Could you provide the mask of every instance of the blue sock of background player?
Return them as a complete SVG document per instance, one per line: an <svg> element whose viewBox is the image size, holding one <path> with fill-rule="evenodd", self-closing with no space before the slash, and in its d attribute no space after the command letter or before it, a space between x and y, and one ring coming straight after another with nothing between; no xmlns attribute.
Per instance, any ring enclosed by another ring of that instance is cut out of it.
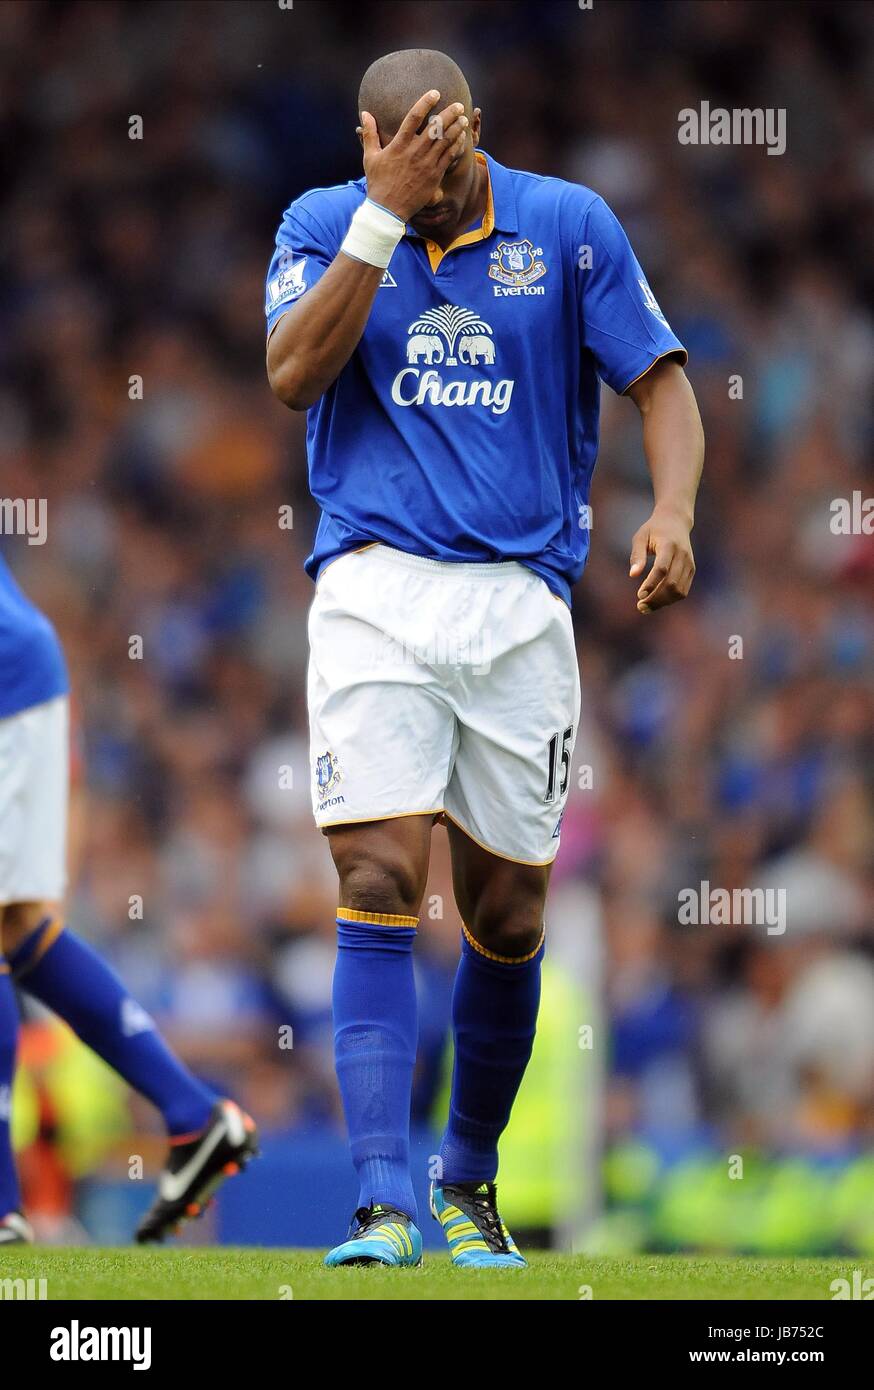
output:
<svg viewBox="0 0 874 1390"><path fill-rule="evenodd" d="M190 1073L160 1036L151 1017L132 999L116 974L89 945L75 936L59 918L47 916L8 957L12 973L20 987L60 1016L83 1041L162 1112L169 1134L174 1137L202 1130L218 1097Z"/></svg>

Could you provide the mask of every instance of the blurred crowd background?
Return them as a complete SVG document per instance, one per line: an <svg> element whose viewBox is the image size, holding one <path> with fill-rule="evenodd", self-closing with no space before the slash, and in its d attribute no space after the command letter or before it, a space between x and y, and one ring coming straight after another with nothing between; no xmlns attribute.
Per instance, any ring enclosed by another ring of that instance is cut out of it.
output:
<svg viewBox="0 0 874 1390"><path fill-rule="evenodd" d="M606 390L590 564L574 598L585 707L548 919L552 944L542 1038L505 1149L508 1220L601 1248L874 1249L874 807L872 793L874 537L834 527L832 501L871 496L874 356L873 10L862 3L636 3L342 3L262 0L38 3L0 4L3 241L0 250L0 493L48 499L48 544L3 543L17 577L58 624L71 663L77 719L70 920L111 957L190 1063L248 1105L268 1134L261 1180L253 1167L221 1236L306 1239L316 1173L353 1201L331 1059L330 999L336 895L326 844L310 822L304 698L309 581L302 572L316 520L306 489L305 422L270 397L263 366L263 280L283 208L303 190L360 176L355 101L362 69L380 53L409 46L443 48L460 61L483 113L483 147L503 163L592 185L622 219L666 314L686 346L707 435L707 466L694 537L698 574L690 602L645 621L636 612L627 559L631 536L650 508L637 411ZM64 1035L28 1011L17 1124L31 1206L46 1230L125 1236L129 1154L160 1154L154 1118ZM439 828L418 950L422 1025L414 1120L429 1154L445 1094L448 1007L459 933ZM706 100L713 106L786 108L788 148L680 145L677 113ZM788 928L678 924L678 892L702 884L785 888ZM343 1214L325 1187L329 1240ZM270 1228L252 1225L256 1192Z"/></svg>

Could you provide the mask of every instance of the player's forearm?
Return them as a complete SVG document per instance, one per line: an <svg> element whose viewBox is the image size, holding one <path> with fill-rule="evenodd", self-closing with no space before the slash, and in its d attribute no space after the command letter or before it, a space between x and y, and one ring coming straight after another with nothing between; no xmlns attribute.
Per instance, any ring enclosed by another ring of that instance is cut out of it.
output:
<svg viewBox="0 0 874 1390"><path fill-rule="evenodd" d="M695 501L704 460L704 434L697 403L690 383L679 363L666 361L658 364L629 391L642 415L644 452L652 479L656 511L673 511L690 531L694 520Z"/></svg>
<svg viewBox="0 0 874 1390"><path fill-rule="evenodd" d="M354 259L341 251L317 284L278 321L268 341L267 368L271 388L276 396L294 410L308 409L336 379L354 352L364 331L376 292L384 274L383 269Z"/></svg>

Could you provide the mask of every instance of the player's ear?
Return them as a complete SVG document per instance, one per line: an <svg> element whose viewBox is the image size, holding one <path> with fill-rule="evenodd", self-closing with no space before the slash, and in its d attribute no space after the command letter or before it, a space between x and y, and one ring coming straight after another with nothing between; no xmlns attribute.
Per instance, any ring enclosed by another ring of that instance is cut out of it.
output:
<svg viewBox="0 0 874 1390"><path fill-rule="evenodd" d="M369 120L372 124L379 149L384 148L387 141L383 139L375 120L374 116L369 116ZM369 113L360 113L359 118L361 123L356 128L356 134L363 148L365 147L364 134L364 116Z"/></svg>
<svg viewBox="0 0 874 1390"><path fill-rule="evenodd" d="M479 145L481 129L481 117L482 113L480 108L474 108L469 129L472 140L472 144L475 149Z"/></svg>

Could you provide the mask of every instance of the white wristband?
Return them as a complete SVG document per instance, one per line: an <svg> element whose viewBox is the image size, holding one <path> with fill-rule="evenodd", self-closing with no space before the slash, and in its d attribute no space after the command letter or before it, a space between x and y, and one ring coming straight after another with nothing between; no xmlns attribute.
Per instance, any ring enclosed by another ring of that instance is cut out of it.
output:
<svg viewBox="0 0 874 1390"><path fill-rule="evenodd" d="M405 232L405 223L389 211L366 198L353 215L349 228L340 248L346 254L358 260L383 269L388 267L392 254Z"/></svg>

